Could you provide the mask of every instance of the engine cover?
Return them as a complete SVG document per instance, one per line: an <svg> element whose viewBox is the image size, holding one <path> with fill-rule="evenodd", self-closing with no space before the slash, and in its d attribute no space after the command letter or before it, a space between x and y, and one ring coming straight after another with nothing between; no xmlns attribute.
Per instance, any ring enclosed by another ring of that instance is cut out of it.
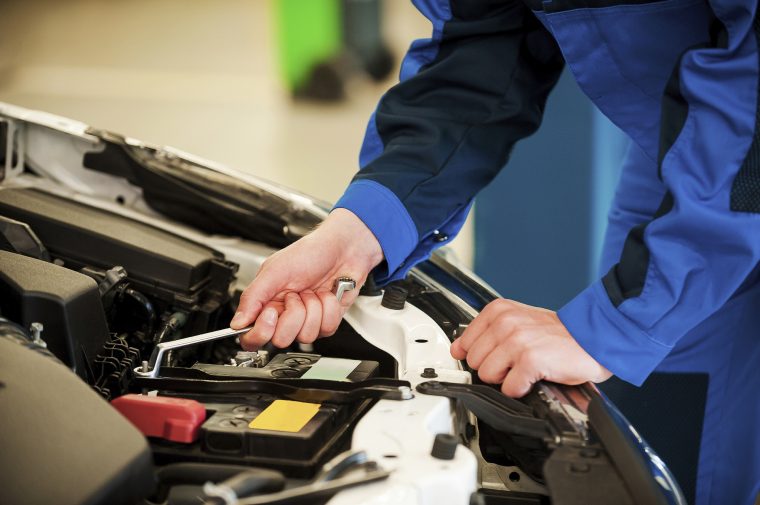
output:
<svg viewBox="0 0 760 505"><path fill-rule="evenodd" d="M117 412L69 370L53 359L0 335L0 404L4 406L0 419L0 503L36 505L130 505L149 495L154 485L151 455L144 437Z"/></svg>
<svg viewBox="0 0 760 505"><path fill-rule="evenodd" d="M42 336L52 353L85 379L88 368L109 338L109 334L102 304L97 285L93 279L77 272L43 261L0 250L0 311L3 316L27 327L33 322L43 323L44 329Z"/></svg>
<svg viewBox="0 0 760 505"><path fill-rule="evenodd" d="M212 284L216 284L219 291L225 291L237 267L224 262L221 254L209 248L159 229L118 215L37 190L12 188L0 190L0 214L28 224L54 257L61 259L71 268L80 268L86 266L108 269L118 265L126 268L131 281L150 290L160 292L171 302L198 303L193 298Z"/></svg>

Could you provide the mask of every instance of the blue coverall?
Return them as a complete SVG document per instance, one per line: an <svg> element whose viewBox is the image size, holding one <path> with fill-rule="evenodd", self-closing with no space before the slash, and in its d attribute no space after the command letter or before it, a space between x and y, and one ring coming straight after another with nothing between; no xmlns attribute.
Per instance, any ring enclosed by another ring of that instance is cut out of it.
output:
<svg viewBox="0 0 760 505"><path fill-rule="evenodd" d="M360 157L361 169L336 205L356 213L379 239L386 260L374 274L380 283L400 278L413 266L456 235L476 194L506 163L513 144L538 129L546 99L565 64L594 104L630 137L632 144L611 211L600 278L557 312L561 320L584 349L619 378L638 387L654 372L706 373L706 399L699 446L696 504L751 504L760 491L760 285L760 143L758 85L760 24L755 20L756 1L750 0L421 0L414 3L433 24L432 38L414 41L402 64L400 82L383 96L369 122Z"/></svg>

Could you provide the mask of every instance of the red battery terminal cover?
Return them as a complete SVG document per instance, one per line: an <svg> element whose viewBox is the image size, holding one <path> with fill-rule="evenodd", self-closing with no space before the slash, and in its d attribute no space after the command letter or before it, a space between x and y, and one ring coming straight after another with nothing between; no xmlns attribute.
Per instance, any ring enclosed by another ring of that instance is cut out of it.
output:
<svg viewBox="0 0 760 505"><path fill-rule="evenodd" d="M168 397L128 394L112 400L110 404L125 417L146 436L162 438L173 442L192 443L198 438L200 427L206 418L206 410L202 404L194 400Z"/></svg>

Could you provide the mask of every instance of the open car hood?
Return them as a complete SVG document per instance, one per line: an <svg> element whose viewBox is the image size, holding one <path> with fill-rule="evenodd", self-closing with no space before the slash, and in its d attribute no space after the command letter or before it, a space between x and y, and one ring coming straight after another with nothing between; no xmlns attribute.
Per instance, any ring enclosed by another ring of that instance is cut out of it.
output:
<svg viewBox="0 0 760 505"><path fill-rule="evenodd" d="M397 284L407 297L399 310L383 307L383 290L366 285L335 337L318 341L313 347L243 354L232 339L169 353L159 377L141 377L132 370L149 357L158 343L226 327L240 293L269 255L306 234L328 214L329 206L295 191L167 147L158 147L57 116L0 103L0 344L14 350L0 353L0 373L2 409L19 414L0 417L0 433L16 442L2 453L1 503L184 503L183 499L239 504L312 502L421 504L426 503L679 504L685 501L669 470L611 403L591 384L573 387L541 382L525 399L513 400L477 380L477 374L449 355L450 344L497 292L440 250ZM35 406L52 400L89 406L77 413L78 423L70 427L71 412L51 411L45 422L93 435L71 435L63 445L56 430L30 430ZM282 405L278 401L296 402L315 412L294 432L256 423L262 412ZM148 425L171 411L186 418L189 432L152 431ZM125 447L103 454L103 427L118 424ZM242 475L263 485L229 495L229 478ZM100 462L107 471L82 473L78 460ZM314 375L329 366L347 371L341 379ZM56 471L62 478L39 482L45 472ZM63 387L63 381L74 381L78 387ZM33 322L45 328L35 334Z"/></svg>

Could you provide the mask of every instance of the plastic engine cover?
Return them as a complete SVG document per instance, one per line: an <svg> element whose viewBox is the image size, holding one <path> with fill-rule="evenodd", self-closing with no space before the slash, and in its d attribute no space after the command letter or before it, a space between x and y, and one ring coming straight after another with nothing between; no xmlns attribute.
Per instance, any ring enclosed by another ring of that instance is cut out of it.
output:
<svg viewBox="0 0 760 505"><path fill-rule="evenodd" d="M0 312L7 318L27 327L33 322L41 322L44 327L42 335L50 351L82 377L86 378L85 370L91 364L109 338L107 325L101 300L95 281L87 276L51 263L0 250Z"/></svg>
<svg viewBox="0 0 760 505"><path fill-rule="evenodd" d="M28 224L54 256L83 265L107 269L117 265L124 267L132 279L170 291L192 294L207 284L215 264L223 257L213 250L151 226L105 211L32 189L1 189L0 194L0 214Z"/></svg>
<svg viewBox="0 0 760 505"><path fill-rule="evenodd" d="M0 403L2 410L0 417L0 503L34 505L107 505L133 504L150 494L154 485L151 455L145 438L114 409L68 369L50 357L37 352L0 335Z"/></svg>

